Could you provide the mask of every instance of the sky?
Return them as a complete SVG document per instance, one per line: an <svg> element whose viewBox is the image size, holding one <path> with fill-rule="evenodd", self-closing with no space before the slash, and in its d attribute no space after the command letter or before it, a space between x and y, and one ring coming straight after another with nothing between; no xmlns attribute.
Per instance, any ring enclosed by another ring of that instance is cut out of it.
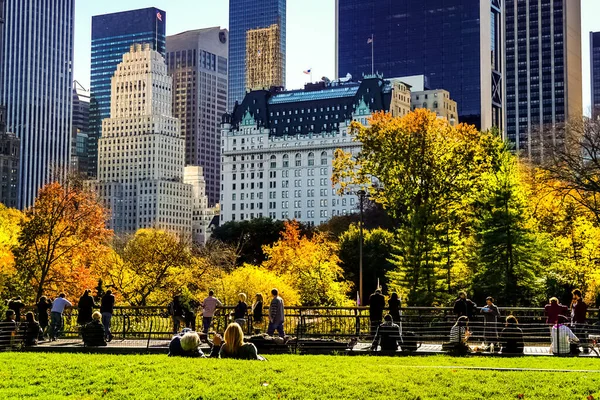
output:
<svg viewBox="0 0 600 400"><path fill-rule="evenodd" d="M104 0L100 1L76 0L74 78L85 87L89 88L91 37L91 17L95 15L155 6L167 12L167 35L177 34L184 31L214 26L228 27L228 0ZM325 76L334 79L335 63L335 0L287 0L287 36L286 85L288 89L301 88L308 78L302 71L311 68L313 73L313 81ZM590 80L589 31L600 31L600 0L582 0L582 31L583 101L584 111L588 112L590 107Z"/></svg>

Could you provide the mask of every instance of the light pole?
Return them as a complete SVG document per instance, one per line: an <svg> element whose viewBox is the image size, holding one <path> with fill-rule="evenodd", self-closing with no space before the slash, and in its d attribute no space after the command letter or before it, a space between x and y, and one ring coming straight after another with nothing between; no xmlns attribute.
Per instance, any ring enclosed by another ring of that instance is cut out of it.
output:
<svg viewBox="0 0 600 400"><path fill-rule="evenodd" d="M359 294L362 306L364 304L363 289L363 207L364 197L367 193L363 190L360 190L356 193L359 197L360 217L359 224Z"/></svg>

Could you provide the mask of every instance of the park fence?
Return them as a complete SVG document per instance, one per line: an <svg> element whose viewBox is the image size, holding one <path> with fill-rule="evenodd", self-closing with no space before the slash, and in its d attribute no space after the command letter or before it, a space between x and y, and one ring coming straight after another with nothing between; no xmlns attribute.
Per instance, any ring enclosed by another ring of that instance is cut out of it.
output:
<svg viewBox="0 0 600 400"><path fill-rule="evenodd" d="M352 338L367 340L373 336L375 326L371 326L368 307L286 307L284 327L286 334L302 339L315 338L345 340ZM173 321L165 307L115 307L111 323L113 338L124 340L165 340L171 338L175 330ZM505 316L512 315L516 317L523 332L524 340L527 344L549 344L551 340L551 326L547 324L543 308L503 308L496 324L485 324L483 315L476 315L469 321L470 343L489 341L485 339L497 337L503 328ZM403 334L417 336L419 343L443 343L448 341L450 329L457 319L450 307L406 307L401 309L401 320L399 321ZM80 336L80 328L77 323L78 308L67 308L63 315L63 330L62 337L75 338ZM218 309L213 321L211 331L223 333L229 323L233 322L232 313L234 307L223 307ZM579 327L577 331L595 337L600 335L599 315L596 310L589 310L588 315L588 324L584 327ZM247 336L266 331L268 318L255 322L249 314L245 320L243 328ZM191 328L201 330L202 324L202 314L198 313L193 320ZM36 311L33 307L24 311ZM185 326L180 325L179 330Z"/></svg>

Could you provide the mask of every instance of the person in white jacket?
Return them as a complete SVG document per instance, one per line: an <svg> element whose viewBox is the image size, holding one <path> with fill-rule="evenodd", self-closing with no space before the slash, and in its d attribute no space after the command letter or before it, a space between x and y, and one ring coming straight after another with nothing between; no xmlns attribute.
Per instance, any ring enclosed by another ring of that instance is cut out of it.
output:
<svg viewBox="0 0 600 400"><path fill-rule="evenodd" d="M66 295L64 293L60 293L59 297L54 300L52 304L51 313L51 321L52 333L51 337L55 342L60 334L63 328L63 312L66 307L72 307L72 303L66 299Z"/></svg>
<svg viewBox="0 0 600 400"><path fill-rule="evenodd" d="M212 324L212 320L216 311L217 307L222 307L223 305L219 299L214 296L214 291L211 290L208 297L204 299L202 303L203 313L203 333L208 334L211 324Z"/></svg>

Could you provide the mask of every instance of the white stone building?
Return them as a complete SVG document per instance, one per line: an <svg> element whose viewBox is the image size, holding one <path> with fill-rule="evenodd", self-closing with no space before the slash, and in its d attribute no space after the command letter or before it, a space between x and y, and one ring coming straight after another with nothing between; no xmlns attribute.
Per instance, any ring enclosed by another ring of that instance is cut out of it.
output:
<svg viewBox="0 0 600 400"><path fill-rule="evenodd" d="M198 176L201 170L188 179L192 184L184 182L184 154L185 144L180 132L179 120L172 116L172 80L167 74L167 68L163 57L147 45L135 45L123 57L111 82L111 117L102 121L102 134L99 144L98 180L94 184L100 197L112 213L109 226L118 233L131 233L142 228L156 228L192 237L193 211L202 204L206 204L206 199L195 198L195 194L204 197L204 179Z"/></svg>
<svg viewBox="0 0 600 400"><path fill-rule="evenodd" d="M262 217L269 217L273 219L292 219L317 225L325 222L333 216L358 212L357 196L351 193L339 196L331 181L333 156L336 148L357 154L360 150L360 143L354 142L348 132L351 121L357 120L365 124L373 111L389 110L392 89L387 81L377 78L365 78L362 82L339 82L310 84L303 90L276 92L261 90L248 93L241 105L237 106L231 115L227 114L223 116L222 154L221 222L245 220Z"/></svg>

